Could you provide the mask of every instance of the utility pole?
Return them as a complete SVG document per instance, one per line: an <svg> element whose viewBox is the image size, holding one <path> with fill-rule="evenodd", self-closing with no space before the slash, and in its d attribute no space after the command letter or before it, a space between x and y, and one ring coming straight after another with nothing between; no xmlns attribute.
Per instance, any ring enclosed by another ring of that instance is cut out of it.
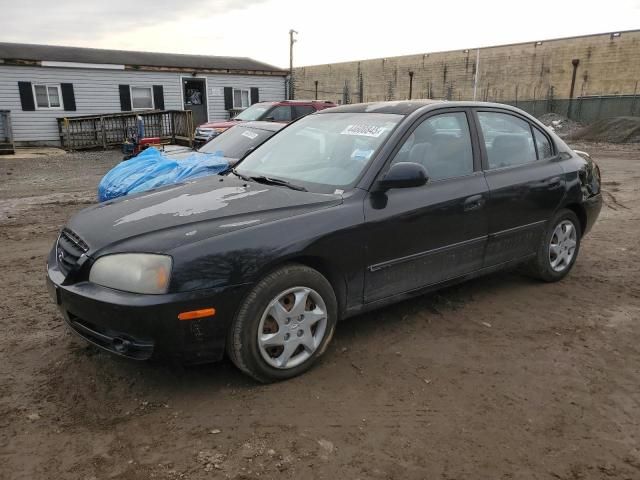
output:
<svg viewBox="0 0 640 480"><path fill-rule="evenodd" d="M297 41L293 36L299 33L291 28L289 32L290 40L290 57L289 80L289 99L294 99L294 91L293 70L293 44Z"/></svg>
<svg viewBox="0 0 640 480"><path fill-rule="evenodd" d="M480 50L479 48L477 49L476 64L474 80L473 98L474 102L476 100L477 88L479 76L479 72L480 64L479 66L480 58Z"/></svg>

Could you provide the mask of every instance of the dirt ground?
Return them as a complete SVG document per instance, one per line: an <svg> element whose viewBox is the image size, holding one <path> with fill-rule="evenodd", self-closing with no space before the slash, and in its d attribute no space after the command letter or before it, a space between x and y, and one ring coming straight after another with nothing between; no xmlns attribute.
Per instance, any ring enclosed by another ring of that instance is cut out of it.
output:
<svg viewBox="0 0 640 480"><path fill-rule="evenodd" d="M66 217L94 201L97 180L120 156L116 151L16 160L0 159L0 384L0 479L257 479L261 478L366 479L640 479L640 146L580 145L600 163L605 182L606 203L596 227L585 240L573 273L559 284L542 284L514 273L500 273L342 322L324 359L311 372L291 381L262 387L239 373L229 362L195 367L124 361L90 347L69 334L45 290L45 257Z"/></svg>

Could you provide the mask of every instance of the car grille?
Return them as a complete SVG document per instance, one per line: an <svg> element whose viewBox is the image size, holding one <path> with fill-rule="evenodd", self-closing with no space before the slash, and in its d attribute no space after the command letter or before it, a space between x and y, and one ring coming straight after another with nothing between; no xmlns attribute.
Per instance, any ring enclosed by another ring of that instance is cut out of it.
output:
<svg viewBox="0 0 640 480"><path fill-rule="evenodd" d="M56 249L57 266L65 276L76 267L81 256L89 250L88 246L81 238L69 229L63 229L58 238Z"/></svg>

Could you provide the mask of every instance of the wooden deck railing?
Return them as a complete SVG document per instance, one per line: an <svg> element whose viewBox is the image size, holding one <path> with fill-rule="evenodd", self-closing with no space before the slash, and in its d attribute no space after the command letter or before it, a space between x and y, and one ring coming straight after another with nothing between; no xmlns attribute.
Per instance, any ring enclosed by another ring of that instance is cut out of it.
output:
<svg viewBox="0 0 640 480"><path fill-rule="evenodd" d="M195 128L193 123L192 112L188 110L164 110L160 111L120 113L100 115L65 117L57 119L62 147L68 150L74 150L94 148L105 148L122 144L128 137L132 131L137 131L138 115L143 121L145 137L160 137L163 142L180 144L192 146Z"/></svg>
<svg viewBox="0 0 640 480"><path fill-rule="evenodd" d="M229 115L229 119L233 119L236 116L241 113L246 109L232 109L228 110Z"/></svg>

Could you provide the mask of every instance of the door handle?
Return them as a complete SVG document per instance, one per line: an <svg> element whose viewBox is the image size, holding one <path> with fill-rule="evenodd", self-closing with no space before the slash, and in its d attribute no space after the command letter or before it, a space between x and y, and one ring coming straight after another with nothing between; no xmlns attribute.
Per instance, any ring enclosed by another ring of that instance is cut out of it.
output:
<svg viewBox="0 0 640 480"><path fill-rule="evenodd" d="M464 211L472 211L480 209L485 205L485 198L481 195L474 195L465 199L464 204Z"/></svg>
<svg viewBox="0 0 640 480"><path fill-rule="evenodd" d="M548 180L548 183L550 187L555 187L561 185L561 180L562 180L560 176L555 176L557 177L553 177Z"/></svg>

